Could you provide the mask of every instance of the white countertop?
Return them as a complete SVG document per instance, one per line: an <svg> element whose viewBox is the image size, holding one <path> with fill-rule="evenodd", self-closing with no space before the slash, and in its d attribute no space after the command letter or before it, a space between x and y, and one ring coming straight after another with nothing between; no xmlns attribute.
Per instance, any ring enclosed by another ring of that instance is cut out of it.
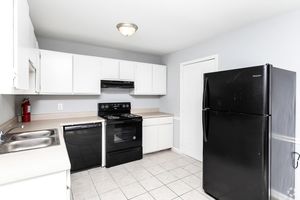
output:
<svg viewBox="0 0 300 200"><path fill-rule="evenodd" d="M33 121L29 123L23 123L25 128L21 129L16 129L12 132L19 132L39 130L48 129L57 129L59 134L60 144L55 146L12 153L2 154L0 156L0 185L2 185L45 175L55 173L62 171L69 170L71 166L68 155L63 136L63 131L62 127L66 125L82 124L91 123L104 122L105 120L97 116L91 117L65 118L59 119L55 119L41 120ZM158 112L147 112L143 113L134 113L140 115L145 119L150 118L168 117L172 117L173 115L168 113Z"/></svg>
<svg viewBox="0 0 300 200"><path fill-rule="evenodd" d="M134 113L143 117L143 119L152 118L168 117L173 117L173 114L166 113L162 112L147 112L143 113Z"/></svg>
<svg viewBox="0 0 300 200"><path fill-rule="evenodd" d="M104 122L104 119L94 116L96 117L69 118L65 119L49 120L45 120L35 121L28 123L24 123L24 129L15 129L14 132L32 131L34 130L51 129L56 128L58 131L60 142L60 144L55 146L31 150L12 153L2 154L0 156L0 185L6 184L23 180L67 170L71 169L68 155L63 136L63 131L62 126L66 125L90 123L100 122Z"/></svg>

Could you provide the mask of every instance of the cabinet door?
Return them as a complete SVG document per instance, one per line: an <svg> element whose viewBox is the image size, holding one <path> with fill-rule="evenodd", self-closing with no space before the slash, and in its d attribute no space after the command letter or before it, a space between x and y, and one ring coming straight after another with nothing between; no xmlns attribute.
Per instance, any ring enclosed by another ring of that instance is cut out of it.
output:
<svg viewBox="0 0 300 200"><path fill-rule="evenodd" d="M96 57L84 56L78 55L74 55L73 60L74 64L73 69L73 92L76 94L100 94L101 88L100 90L101 69L101 59Z"/></svg>
<svg viewBox="0 0 300 200"><path fill-rule="evenodd" d="M173 124L163 124L158 127L158 149L161 150L171 148L173 147Z"/></svg>
<svg viewBox="0 0 300 200"><path fill-rule="evenodd" d="M157 151L158 148L157 143L158 139L157 126L144 126L143 129L143 152L144 154L153 152Z"/></svg>
<svg viewBox="0 0 300 200"><path fill-rule="evenodd" d="M135 62L125 61L120 61L120 79L123 80L129 80L133 81L134 79L134 74Z"/></svg>
<svg viewBox="0 0 300 200"><path fill-rule="evenodd" d="M73 64L72 57L74 57L70 54L48 51L42 50L44 51L41 51L41 87L41 93L67 94L71 94L72 92L72 62Z"/></svg>
<svg viewBox="0 0 300 200"><path fill-rule="evenodd" d="M2 29L1 27L0 36L0 45L1 64L0 71L0 94L4 94L5 93L10 94L12 93L13 83L13 67L14 63L13 56L13 49L14 51L13 44L13 35L14 37L13 28L13 10L14 2L12 1L1 1L0 12L0 22Z"/></svg>
<svg viewBox="0 0 300 200"><path fill-rule="evenodd" d="M102 60L102 68L101 77L102 79L111 80L118 80L119 78L119 60L112 59L108 59L104 58Z"/></svg>
<svg viewBox="0 0 300 200"><path fill-rule="evenodd" d="M12 200L28 199L29 200L67 200L68 194L69 192L67 186L67 176L66 172L61 172L59 173L53 174L30 179L1 186L0 189L1 199Z"/></svg>
<svg viewBox="0 0 300 200"><path fill-rule="evenodd" d="M162 95L166 94L166 84L167 78L166 80L167 73L166 75L167 70L166 66L160 65L153 65L153 92L154 94L158 94Z"/></svg>
<svg viewBox="0 0 300 200"><path fill-rule="evenodd" d="M143 95L152 94L152 66L151 64L141 63L137 63L136 67L135 68L135 87L134 94L139 94Z"/></svg>
<svg viewBox="0 0 300 200"><path fill-rule="evenodd" d="M29 7L27 1L14 0L14 57L14 71L15 75L14 86L16 89L29 90L29 64L30 50L31 32L29 12Z"/></svg>

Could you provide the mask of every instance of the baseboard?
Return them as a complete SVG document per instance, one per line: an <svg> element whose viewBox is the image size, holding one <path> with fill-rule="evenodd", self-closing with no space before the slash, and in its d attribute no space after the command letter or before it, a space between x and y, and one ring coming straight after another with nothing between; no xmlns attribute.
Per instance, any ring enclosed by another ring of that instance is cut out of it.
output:
<svg viewBox="0 0 300 200"><path fill-rule="evenodd" d="M176 153L181 154L182 154L182 153L179 148L173 147L172 146L171 150Z"/></svg>
<svg viewBox="0 0 300 200"><path fill-rule="evenodd" d="M271 194L272 198L275 198L275 200L296 200L292 198L287 196L284 194L283 194L276 190L272 189L271 190Z"/></svg>

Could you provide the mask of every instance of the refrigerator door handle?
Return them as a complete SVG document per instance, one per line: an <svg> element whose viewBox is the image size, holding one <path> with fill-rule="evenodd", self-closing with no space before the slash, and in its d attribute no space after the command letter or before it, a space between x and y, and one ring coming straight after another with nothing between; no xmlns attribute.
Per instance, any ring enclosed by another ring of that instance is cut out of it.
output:
<svg viewBox="0 0 300 200"><path fill-rule="evenodd" d="M208 109L204 109L202 112L202 120L203 130L203 134L204 142L208 142Z"/></svg>
<svg viewBox="0 0 300 200"><path fill-rule="evenodd" d="M207 92L208 78L206 77L204 77L204 83L203 98L203 106L202 104L203 108L203 109L207 108L207 104L206 106L207 102L207 98L208 98Z"/></svg>

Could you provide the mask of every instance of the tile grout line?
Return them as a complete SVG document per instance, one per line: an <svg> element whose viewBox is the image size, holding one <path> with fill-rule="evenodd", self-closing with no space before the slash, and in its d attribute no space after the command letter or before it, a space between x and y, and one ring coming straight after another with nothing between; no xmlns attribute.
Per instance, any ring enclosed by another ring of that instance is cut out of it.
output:
<svg viewBox="0 0 300 200"><path fill-rule="evenodd" d="M168 153L164 154L164 153L151 156L144 156L147 160L146 162L142 162L142 160L136 161L136 163L133 162L133 169L135 166L151 175L147 177L140 180L133 176L134 171L130 170L130 172L125 165L120 167L131 176L135 182L131 183L127 185L133 184L137 184L145 190L145 192L130 198L126 196L121 187L127 187L119 184L117 179L113 176L113 172L111 170L107 170L108 177L116 184L116 188L107 191L102 194L104 194L114 190L118 188L127 200L136 198L137 197L146 194L150 195L154 200L155 198L151 193L152 191L160 188L164 186L171 191L177 196L171 199L181 198L181 196L194 190L198 193L202 194L198 189L193 187L184 181L182 180L189 176L194 176L200 180L199 173L203 172L203 170L198 170L194 172L189 171L184 168L190 165L198 168L202 166L195 162L202 162L186 156L179 154L173 152L169 156ZM180 180L192 189L180 195L179 195L167 185ZM148 191L141 183L143 181L147 179L153 179L153 178L161 184L161 186ZM157 177L158 175L167 172L169 173L177 179L165 184ZM163 163L172 162L176 163L176 160L180 160L182 159L187 163L183 165L178 165L176 164L175 168L169 169L163 167ZM177 169L185 170L189 174L179 177L170 172ZM157 174L152 172L148 169L155 166L157 166L163 169L164 171ZM88 173L89 177L98 196L100 200L101 200L100 194L96 188L96 185L92 177L92 174ZM151 161L155 163L151 166ZM163 160L165 155L166 159L167 160ZM188 160L184 159L188 157ZM173 154L177 156L172 156ZM150 166L148 163L149 160ZM72 195L73 197L73 190Z"/></svg>
<svg viewBox="0 0 300 200"><path fill-rule="evenodd" d="M96 192L98 196L99 200L101 200L100 193L99 193L93 180L90 173L88 171L89 178L90 178L92 182Z"/></svg>

